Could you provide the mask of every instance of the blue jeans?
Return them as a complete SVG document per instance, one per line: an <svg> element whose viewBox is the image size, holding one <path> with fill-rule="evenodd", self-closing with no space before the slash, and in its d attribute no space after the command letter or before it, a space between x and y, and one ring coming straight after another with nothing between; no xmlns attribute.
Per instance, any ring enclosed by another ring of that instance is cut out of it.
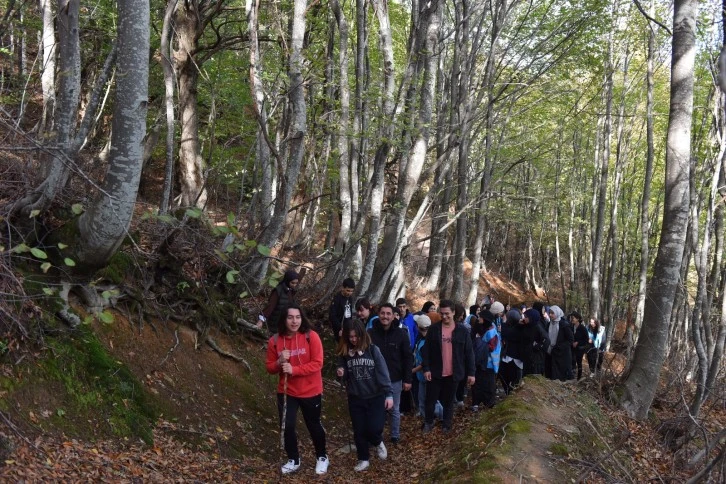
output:
<svg viewBox="0 0 726 484"><path fill-rule="evenodd" d="M390 430L391 438L400 439L400 406L402 387L402 381L391 382L391 386L393 395L393 408L389 411L390 419Z"/></svg>

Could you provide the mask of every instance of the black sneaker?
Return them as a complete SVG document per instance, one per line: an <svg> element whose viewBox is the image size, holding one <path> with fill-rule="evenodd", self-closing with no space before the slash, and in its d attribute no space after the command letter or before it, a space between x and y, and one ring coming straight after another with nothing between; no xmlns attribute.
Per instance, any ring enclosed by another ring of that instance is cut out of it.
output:
<svg viewBox="0 0 726 484"><path fill-rule="evenodd" d="M398 444L400 441L400 437L392 437L391 436L390 443L394 444Z"/></svg>

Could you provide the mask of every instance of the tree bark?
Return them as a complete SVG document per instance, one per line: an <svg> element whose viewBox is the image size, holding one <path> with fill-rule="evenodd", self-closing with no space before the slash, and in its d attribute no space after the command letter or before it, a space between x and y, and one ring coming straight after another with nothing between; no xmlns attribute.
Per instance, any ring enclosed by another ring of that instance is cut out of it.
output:
<svg viewBox="0 0 726 484"><path fill-rule="evenodd" d="M185 207L205 207L207 198L204 175L204 164L201 155L201 144L199 140L198 88L199 68L193 56L196 51L197 39L201 32L200 15L195 3L183 2L178 5L174 15L174 24L176 35L177 45L174 51L174 62L178 84L180 131L179 162L179 181L181 187L179 205Z"/></svg>
<svg viewBox="0 0 726 484"><path fill-rule="evenodd" d="M177 6L178 0L169 0L164 17L160 45L160 55L164 78L165 92L165 100L166 122L167 129L166 136L166 160L164 181L162 198L160 202L160 213L164 214L168 213L171 201L174 167L174 140L175 124L174 101L174 71L172 61L172 52L170 48L170 40L172 33L172 25L173 16Z"/></svg>
<svg viewBox="0 0 726 484"><path fill-rule="evenodd" d="M653 107L655 40L654 26L650 25L648 36L647 63L646 81L647 87L646 129L647 145L646 163L643 190L640 209L641 213L641 221L640 244L641 250L638 280L638 296L635 321L632 338L627 338L628 350L628 357L630 357L632 349L637 343L642 326L645 304L647 276L647 272L650 259L649 241L650 231L650 219L649 214L651 187L653 173L654 151L654 134ZM652 0L650 6L650 15L654 18L655 8L655 0Z"/></svg>
<svg viewBox="0 0 726 484"><path fill-rule="evenodd" d="M43 112L39 129L39 133L42 137L46 133L53 130L52 119L53 119L55 104L55 90L56 50L53 3L51 0L40 0L39 4L43 25L41 37L42 55L43 62L41 72L41 83L43 95Z"/></svg>
<svg viewBox="0 0 726 484"><path fill-rule="evenodd" d="M105 265L124 239L132 216L138 190L143 160L142 142L146 129L146 117L148 96L149 50L150 35L149 20L150 9L148 0L118 0L118 72L113 115L110 166L98 198L78 219L79 236L75 251L79 268L91 271Z"/></svg>
<svg viewBox="0 0 726 484"><path fill-rule="evenodd" d="M646 418L655 395L665 354L669 325L675 292L680 281L680 266L684 249L689 210L689 191L694 69L696 51L695 38L698 4L697 0L675 0L674 7L672 53L670 109L667 141L664 212L660 241L650 284L647 291L643 330L649 337L640 339L635 351L632 368L624 383L621 405L631 417L641 420Z"/></svg>

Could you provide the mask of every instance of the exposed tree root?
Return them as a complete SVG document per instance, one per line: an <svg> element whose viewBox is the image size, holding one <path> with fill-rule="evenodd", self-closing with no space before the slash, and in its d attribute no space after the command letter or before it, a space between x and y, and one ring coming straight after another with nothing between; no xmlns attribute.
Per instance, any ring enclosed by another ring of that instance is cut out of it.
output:
<svg viewBox="0 0 726 484"><path fill-rule="evenodd" d="M221 349L213 338L207 335L205 342L208 345L218 353L223 356L234 360L243 364L251 373L251 367L247 361L243 358L239 356Z"/></svg>

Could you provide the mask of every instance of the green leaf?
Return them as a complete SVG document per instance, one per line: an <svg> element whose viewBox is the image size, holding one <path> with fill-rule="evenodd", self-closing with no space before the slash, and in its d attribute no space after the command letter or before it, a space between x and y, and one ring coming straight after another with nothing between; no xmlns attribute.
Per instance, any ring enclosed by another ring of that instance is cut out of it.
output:
<svg viewBox="0 0 726 484"><path fill-rule="evenodd" d="M20 253L24 253L29 251L31 249L25 243L21 243L13 248L13 252Z"/></svg>
<svg viewBox="0 0 726 484"><path fill-rule="evenodd" d="M82 204L78 203L77 204L73 204L71 208L72 212L76 215L79 215L84 212L85 209L84 208Z"/></svg>
<svg viewBox="0 0 726 484"><path fill-rule="evenodd" d="M258 252L264 256L270 256L271 253L271 249L268 247L264 245L260 244L258 244L257 247Z"/></svg>
<svg viewBox="0 0 726 484"><path fill-rule="evenodd" d="M190 208L186 210L185 215L191 218L197 219L198 218L202 215L202 210L198 208Z"/></svg>
<svg viewBox="0 0 726 484"><path fill-rule="evenodd" d="M234 226L235 224L235 216L234 214L230 212L227 216L227 225L230 226Z"/></svg>
<svg viewBox="0 0 726 484"><path fill-rule="evenodd" d="M87 325L91 324L92 323L94 318L93 315L87 315L82 322L82 324Z"/></svg>
<svg viewBox="0 0 726 484"><path fill-rule="evenodd" d="M45 287L43 289L44 294L51 296L55 294L55 290L51 288Z"/></svg>
<svg viewBox="0 0 726 484"><path fill-rule="evenodd" d="M52 264L49 262L45 262L40 266L42 271L45 273L51 268Z"/></svg>
<svg viewBox="0 0 726 484"><path fill-rule="evenodd" d="M38 215L40 214L40 210L36 210L38 209L31 211L29 218L34 218Z"/></svg>
<svg viewBox="0 0 726 484"><path fill-rule="evenodd" d="M64 258L64 262L66 266L72 267L76 266L76 264L74 260L69 258Z"/></svg>
<svg viewBox="0 0 726 484"><path fill-rule="evenodd" d="M235 283L236 276L240 273L236 270L231 270L226 273L226 279L228 283L233 284Z"/></svg>
<svg viewBox="0 0 726 484"><path fill-rule="evenodd" d="M57 416L59 417L63 417L64 416L66 412L61 408L58 408L56 412Z"/></svg>
<svg viewBox="0 0 726 484"><path fill-rule="evenodd" d="M110 291L106 290L107 291L103 291L101 295L105 300L109 300L110 299L112 295Z"/></svg>
<svg viewBox="0 0 726 484"><path fill-rule="evenodd" d="M109 324L114 321L114 318L113 314L107 311L102 311L104 312L99 313L98 316L102 323Z"/></svg>
<svg viewBox="0 0 726 484"><path fill-rule="evenodd" d="M253 248L257 246L257 241L251 239L245 241L245 246L250 247L248 248Z"/></svg>
<svg viewBox="0 0 726 484"><path fill-rule="evenodd" d="M47 259L48 257L46 253L42 250L34 247L30 249L31 254L37 258L42 259Z"/></svg>
<svg viewBox="0 0 726 484"><path fill-rule="evenodd" d="M63 243L58 243L57 246L60 250L62 250L68 247L68 245Z"/></svg>
<svg viewBox="0 0 726 484"><path fill-rule="evenodd" d="M246 291L243 292L239 294L239 299L243 299L247 297L250 294Z"/></svg>

